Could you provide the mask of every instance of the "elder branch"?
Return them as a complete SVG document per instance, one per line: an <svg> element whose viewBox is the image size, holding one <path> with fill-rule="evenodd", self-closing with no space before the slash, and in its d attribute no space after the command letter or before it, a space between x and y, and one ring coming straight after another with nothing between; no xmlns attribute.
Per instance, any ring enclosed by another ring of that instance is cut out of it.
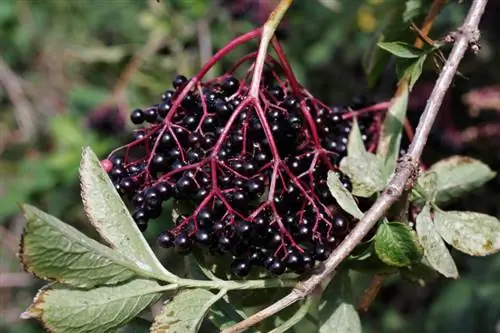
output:
<svg viewBox="0 0 500 333"><path fill-rule="evenodd" d="M263 320L277 313L292 304L303 299L311 293L319 283L331 274L362 240L365 236L386 213L389 208L393 205L406 189L411 188L418 174L419 164L418 162L425 146L431 129L443 100L445 94L451 84L459 64L470 45L476 45L479 34L478 25L488 0L474 0L465 20L462 26L454 36L455 42L449 57L436 83L417 127L415 136L406 155L400 161L393 176L388 185L379 198L365 214L352 231L332 254L326 262L323 270L313 275L305 281L299 284L286 296L277 302L231 327L222 331L222 333L237 333L257 324Z"/></svg>

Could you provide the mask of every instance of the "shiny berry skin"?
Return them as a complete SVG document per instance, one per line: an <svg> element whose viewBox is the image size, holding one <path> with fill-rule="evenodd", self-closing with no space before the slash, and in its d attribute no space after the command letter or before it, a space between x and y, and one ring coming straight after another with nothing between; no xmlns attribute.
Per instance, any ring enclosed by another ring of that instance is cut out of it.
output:
<svg viewBox="0 0 500 333"><path fill-rule="evenodd" d="M328 247L322 244L317 244L314 251L314 259L319 261L323 261L327 260L331 252L328 248Z"/></svg>
<svg viewBox="0 0 500 333"><path fill-rule="evenodd" d="M240 277L244 277L248 275L251 269L251 264L249 260L241 259L236 259L232 262L231 266L231 270L233 274Z"/></svg>
<svg viewBox="0 0 500 333"><path fill-rule="evenodd" d="M140 109L136 109L131 113L130 118L133 124L139 125L143 123L145 121L145 117L144 112Z"/></svg>
<svg viewBox="0 0 500 333"><path fill-rule="evenodd" d="M172 86L176 89L177 89L183 86L187 83L188 79L185 76L181 75L177 75L172 82Z"/></svg>
<svg viewBox="0 0 500 333"><path fill-rule="evenodd" d="M284 273L286 269L286 266L279 260L275 258L272 258L272 259L268 264L266 267L270 273L274 274L275 275L280 275Z"/></svg>
<svg viewBox="0 0 500 333"><path fill-rule="evenodd" d="M302 271L304 268L304 262L302 254L301 254L297 252L293 252L289 253L285 260L286 260L286 267L294 271Z"/></svg>
<svg viewBox="0 0 500 333"><path fill-rule="evenodd" d="M222 88L226 95L227 96L228 96L232 95L238 91L239 85L239 81L234 77L228 77L224 79L222 83Z"/></svg>
<svg viewBox="0 0 500 333"><path fill-rule="evenodd" d="M208 246L212 244L212 240L211 236L209 232L203 229L199 229L196 233L195 236L196 242L201 245L204 246Z"/></svg>
<svg viewBox="0 0 500 333"><path fill-rule="evenodd" d="M192 242L190 238L184 233L181 233L175 238L174 243L175 249L178 253L182 254L186 254L189 253L192 247Z"/></svg>
<svg viewBox="0 0 500 333"><path fill-rule="evenodd" d="M174 246L174 242L175 238L173 234L168 231L163 231L165 232L160 233L158 237L157 238L157 242L160 247L165 248L169 248Z"/></svg>

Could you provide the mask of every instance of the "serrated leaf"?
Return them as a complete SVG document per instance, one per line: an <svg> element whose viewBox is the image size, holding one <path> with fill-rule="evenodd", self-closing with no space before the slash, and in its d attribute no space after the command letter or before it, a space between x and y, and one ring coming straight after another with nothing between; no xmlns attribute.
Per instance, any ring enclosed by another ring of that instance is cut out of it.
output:
<svg viewBox="0 0 500 333"><path fill-rule="evenodd" d="M436 184L435 197L426 199L431 200L438 204L445 204L460 196L481 186L491 179L495 177L496 173L490 169L487 165L478 160L469 157L459 156L453 156L440 161L431 166L428 171L422 174L418 179L417 184L426 190L426 192L431 192L427 185L430 177L437 177ZM416 198L412 198L418 202L423 201Z"/></svg>
<svg viewBox="0 0 500 333"><path fill-rule="evenodd" d="M353 304L353 299L351 282L347 271L340 271L335 276L330 283L323 294L318 313L320 324L319 333L361 333L362 331L360 318Z"/></svg>
<svg viewBox="0 0 500 333"><path fill-rule="evenodd" d="M21 242L19 257L27 271L43 279L52 280L79 287L91 287L99 285L112 285L129 279L135 276L152 277L151 272L131 261L120 254L88 237L71 226L50 215L43 212L32 206L24 205L23 209L26 220L26 224Z"/></svg>
<svg viewBox="0 0 500 333"><path fill-rule="evenodd" d="M409 92L408 87L404 84L398 89L399 94L394 97L385 118L382 128L382 134L379 140L377 150L377 155L382 159L385 166L384 169L384 173L387 178L388 179L395 169L399 153L403 127L405 121L408 102Z"/></svg>
<svg viewBox="0 0 500 333"><path fill-rule="evenodd" d="M85 147L83 151L80 172L82 195L85 211L90 221L104 240L110 244L114 249L143 267L158 274L173 277L173 275L166 270L158 260L142 235L129 212L108 176L101 166L99 160L89 147Z"/></svg>
<svg viewBox="0 0 500 333"><path fill-rule="evenodd" d="M387 182L387 179L383 172L383 164L379 157L369 152L364 153L356 156L348 156L342 159L340 166L340 170L344 173L349 176L352 184L352 194L359 197L367 198L380 191L383 190Z"/></svg>
<svg viewBox="0 0 500 333"><path fill-rule="evenodd" d="M389 265L399 267L404 267L419 262L422 256L422 249L416 238L414 232L405 224L397 222L390 222L380 224L375 237L375 250L381 261Z"/></svg>
<svg viewBox="0 0 500 333"><path fill-rule="evenodd" d="M446 242L458 250L473 256L483 256L495 253L500 250L500 221L495 217L480 213L461 211L447 211L435 210L434 223L439 233Z"/></svg>
<svg viewBox="0 0 500 333"><path fill-rule="evenodd" d="M205 289L188 289L179 292L173 299L164 306L160 314L157 315L151 328L151 333L178 332L186 333L193 332L197 332L207 312L212 305L224 295L224 293L220 293L216 295Z"/></svg>
<svg viewBox="0 0 500 333"><path fill-rule="evenodd" d="M362 137L361 131L360 131L357 119L354 119L351 131L349 135L347 149L348 152L348 156L360 156L364 154L366 154L366 150Z"/></svg>
<svg viewBox="0 0 500 333"><path fill-rule="evenodd" d="M338 174L333 171L329 171L327 177L327 184L330 192L342 209L348 213L352 216L359 219L362 218L363 214L357 205L352 195L342 184L338 176Z"/></svg>
<svg viewBox="0 0 500 333"><path fill-rule="evenodd" d="M159 299L162 293L162 288L156 281L136 279L120 285L109 287L101 287L89 290L76 289L60 286L45 288L39 291L32 304L22 315L23 319L33 318L39 320L50 332L59 333L107 333L116 332L117 328L125 324Z"/></svg>
<svg viewBox="0 0 500 333"><path fill-rule="evenodd" d="M459 276L458 270L454 261L450 253L443 240L437 231L431 216L430 209L430 205L427 204L417 216L416 221L416 226L417 236L421 245L422 245L424 251L424 255L431 267L446 277L457 279Z"/></svg>
<svg viewBox="0 0 500 333"><path fill-rule="evenodd" d="M381 48L400 58L418 58L425 54L423 51L410 44L403 42L398 41L394 42L383 42L376 44Z"/></svg>

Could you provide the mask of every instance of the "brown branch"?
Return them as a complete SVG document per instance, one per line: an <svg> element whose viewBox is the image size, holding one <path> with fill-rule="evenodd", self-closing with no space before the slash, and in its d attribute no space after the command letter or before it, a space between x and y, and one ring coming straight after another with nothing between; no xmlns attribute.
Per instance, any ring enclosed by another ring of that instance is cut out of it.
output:
<svg viewBox="0 0 500 333"><path fill-rule="evenodd" d="M357 306L358 311L362 311L366 312L369 308L375 299L379 292L385 279L385 275L380 274L376 274L373 278L370 284L367 289L365 289Z"/></svg>
<svg viewBox="0 0 500 333"><path fill-rule="evenodd" d="M476 42L478 35L478 25L488 0L474 0L464 23L460 29L449 57L434 87L418 125L416 133L408 152L398 165L395 172L388 185L374 204L364 215L352 231L332 254L326 262L322 271L315 274L295 287L288 295L268 307L233 326L222 331L222 333L237 333L257 324L263 320L277 313L292 304L304 298L312 292L314 288L335 270L349 255L365 236L386 213L389 208L393 205L406 189L410 188L418 174L419 160L446 92L450 86L459 64L470 44Z"/></svg>
<svg viewBox="0 0 500 333"><path fill-rule="evenodd" d="M435 0L432 5L430 9L428 14L424 20L422 27L419 31L419 32L423 37L427 37L428 34L436 18L441 10L445 4L447 0ZM424 42L421 38L417 38L414 45L418 48L422 48L424 44Z"/></svg>

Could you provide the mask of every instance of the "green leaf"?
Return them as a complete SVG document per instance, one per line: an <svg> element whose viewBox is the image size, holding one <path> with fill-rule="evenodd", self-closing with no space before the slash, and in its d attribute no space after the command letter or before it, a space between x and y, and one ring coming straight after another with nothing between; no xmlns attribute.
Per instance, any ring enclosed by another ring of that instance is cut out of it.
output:
<svg viewBox="0 0 500 333"><path fill-rule="evenodd" d="M188 289L179 292L173 299L164 306L161 313L157 315L151 328L151 333L176 332L181 332L186 333L193 332L197 332L208 310L214 303L225 295L225 292L223 291L216 295L205 289Z"/></svg>
<svg viewBox="0 0 500 333"><path fill-rule="evenodd" d="M366 149L362 139L362 135L360 130L359 127L357 119L354 119L351 131L349 135L348 144L347 146L348 156L356 157L359 156L366 154Z"/></svg>
<svg viewBox="0 0 500 333"><path fill-rule="evenodd" d="M352 183L352 194L359 197L363 197L367 198L380 191L383 190L387 182L387 179L384 174L384 167L382 162L379 157L371 153L366 152L356 156L348 156L342 159L340 166L340 170L347 175L348 175Z"/></svg>
<svg viewBox="0 0 500 333"><path fill-rule="evenodd" d="M376 45L381 48L400 58L418 58L425 54L423 51L417 48L410 44L403 42L397 41L395 42L381 42Z"/></svg>
<svg viewBox="0 0 500 333"><path fill-rule="evenodd" d="M357 205L352 195L342 184L337 173L333 171L329 171L327 177L327 184L332 195L336 200L342 209L354 217L359 219L362 218L363 214Z"/></svg>
<svg viewBox="0 0 500 333"><path fill-rule="evenodd" d="M319 309L320 333L361 333L362 331L360 318L353 304L353 299L351 282L347 271L339 271L329 284L323 294Z"/></svg>
<svg viewBox="0 0 500 333"><path fill-rule="evenodd" d="M457 279L459 276L458 270L452 257L442 238L437 231L430 213L430 205L426 204L421 212L417 215L416 222L416 228L418 239L424 250L424 255L431 267L446 277Z"/></svg>
<svg viewBox="0 0 500 333"><path fill-rule="evenodd" d="M103 239L111 245L114 249L132 260L145 269L174 279L174 275L165 270L154 254L136 225L133 219L105 171L103 170L97 157L88 146L83 151L83 153L80 170L82 197L85 209L90 221L97 230Z"/></svg>
<svg viewBox="0 0 500 333"><path fill-rule="evenodd" d="M379 140L377 150L377 154L384 162L384 173L387 178L388 179L395 169L399 153L403 127L405 121L408 102L409 92L406 86L401 86L398 95L394 97L385 118L382 128L382 134Z"/></svg>
<svg viewBox="0 0 500 333"><path fill-rule="evenodd" d="M39 291L32 304L22 315L23 319L33 318L39 320L45 328L54 333L107 333L115 332L118 327L122 326L135 317L146 308L157 301L165 288L154 281L137 279L117 286L107 287L101 287L90 290L75 289L61 286L43 288Z"/></svg>
<svg viewBox="0 0 500 333"><path fill-rule="evenodd" d="M459 197L468 192L480 187L488 181L495 177L496 173L490 169L487 165L473 158L461 156L453 156L440 161L431 166L428 171L422 174L418 179L417 184L424 189L428 193L432 193L429 183L432 187L432 180L428 179L432 177L437 177L435 193L435 197L427 197L426 200L431 200L438 204L445 204ZM418 202L423 202L414 196L412 199Z"/></svg>
<svg viewBox="0 0 500 333"><path fill-rule="evenodd" d="M458 250L473 256L483 256L495 253L500 250L500 221L496 218L482 213L458 211L447 211L435 210L434 223L439 233L446 242Z"/></svg>
<svg viewBox="0 0 500 333"><path fill-rule="evenodd" d="M403 76L408 80L409 90L410 91L412 90L415 84L420 77L422 73L423 69L423 66L427 58L427 54L424 54L421 56L415 61L405 69Z"/></svg>
<svg viewBox="0 0 500 333"><path fill-rule="evenodd" d="M375 237L375 250L379 258L385 263L392 266L403 267L419 262L422 256L422 251L421 247L418 243L414 233L406 224L395 222L390 223L389 222L380 224Z"/></svg>
<svg viewBox="0 0 500 333"><path fill-rule="evenodd" d="M227 302L221 297L211 308L208 317L214 325L216 325L220 330L230 327L243 320L247 318L241 315L243 314L238 313L233 305ZM260 332L255 329L255 328L251 328L247 331L256 333Z"/></svg>
<svg viewBox="0 0 500 333"><path fill-rule="evenodd" d="M99 285L112 285L130 279L135 276L151 277L151 272L138 264L129 260L118 253L88 237L71 226L29 205L24 205L23 209L26 220L26 224L21 242L19 257L27 271L43 279L53 280L79 287L91 287Z"/></svg>

